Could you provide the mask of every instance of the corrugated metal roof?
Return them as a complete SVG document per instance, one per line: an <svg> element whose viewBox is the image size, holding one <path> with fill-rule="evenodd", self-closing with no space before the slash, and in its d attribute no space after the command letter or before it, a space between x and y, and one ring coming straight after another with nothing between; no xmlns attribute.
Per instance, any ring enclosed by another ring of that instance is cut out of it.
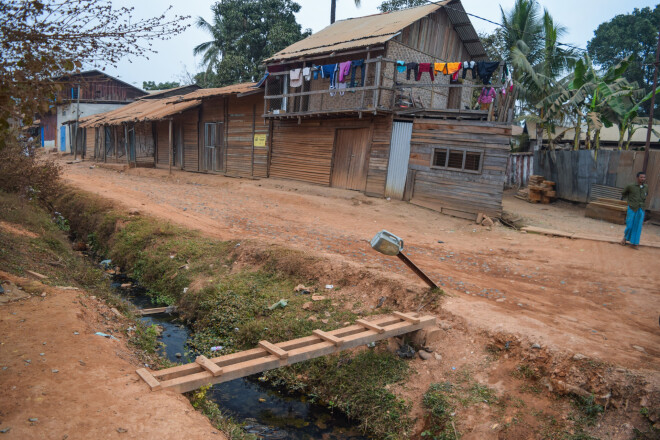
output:
<svg viewBox="0 0 660 440"><path fill-rule="evenodd" d="M304 39L291 45L269 58L265 62L280 60L314 54L323 53L384 43L393 37L399 32L416 21L436 11L450 1L444 1L437 4L432 4L386 13L348 19L339 21Z"/></svg>
<svg viewBox="0 0 660 440"><path fill-rule="evenodd" d="M141 100L111 111L90 116L80 120L80 127L93 127L103 125L117 125L128 122L143 122L160 120L167 117L181 112L197 106L201 104L202 100L188 100L184 101L181 96L177 96L155 100Z"/></svg>
<svg viewBox="0 0 660 440"><path fill-rule="evenodd" d="M193 99L206 98L234 94L238 94L253 90L254 90L257 83L253 82L240 83L218 88L210 88L200 89L187 94L183 98L186 100Z"/></svg>
<svg viewBox="0 0 660 440"><path fill-rule="evenodd" d="M615 124L610 127L603 127L600 132L600 142L618 142L619 138L619 126ZM559 139L560 141L573 140L575 135L575 130L572 128L557 126L553 131L555 134L564 132L563 136ZM639 127L633 135L631 142L636 143L645 143L646 140L647 130L645 126L636 126L634 127ZM530 140L537 140L536 129L536 123L532 122L527 122L528 135ZM660 138L652 132L651 135L651 142L655 143L660 142ZM586 126L583 126L580 135L580 140L584 140L586 135ZM542 138L547 141L547 134L544 129ZM627 142L627 131L624 137L624 142ZM653 126L657 126L658 122L657 119Z"/></svg>
<svg viewBox="0 0 660 440"><path fill-rule="evenodd" d="M103 125L117 125L128 122L144 122L160 120L197 106L201 104L203 99L220 96L244 93L255 90L256 83L240 83L220 88L212 88L196 90L187 94L158 99L143 99L111 111L89 116L80 120L80 127L93 127Z"/></svg>
<svg viewBox="0 0 660 440"><path fill-rule="evenodd" d="M471 57L476 60L486 58L487 54L484 48L480 38L473 26L461 2L457 0L452 0L447 3L444 8L455 30L467 49Z"/></svg>

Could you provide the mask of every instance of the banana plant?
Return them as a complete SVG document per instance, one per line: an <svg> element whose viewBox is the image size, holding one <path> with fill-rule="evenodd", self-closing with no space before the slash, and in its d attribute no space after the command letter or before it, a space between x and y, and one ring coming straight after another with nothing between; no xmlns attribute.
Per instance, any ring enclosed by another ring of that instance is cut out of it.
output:
<svg viewBox="0 0 660 440"><path fill-rule="evenodd" d="M628 150L633 136L636 131L641 128L648 128L649 118L645 118L639 117L639 109L641 105L652 97L654 91L650 92L621 115L618 122L619 132L618 149L621 150L623 146L625 135L627 131L627 138L625 146L625 149ZM657 137L658 131L652 130ZM660 93L660 89L657 89L655 93Z"/></svg>

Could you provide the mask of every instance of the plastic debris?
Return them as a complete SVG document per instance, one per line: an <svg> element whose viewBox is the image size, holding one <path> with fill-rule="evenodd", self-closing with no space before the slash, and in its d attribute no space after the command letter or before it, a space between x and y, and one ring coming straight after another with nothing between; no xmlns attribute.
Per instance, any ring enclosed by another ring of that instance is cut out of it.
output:
<svg viewBox="0 0 660 440"><path fill-rule="evenodd" d="M288 301L285 299L280 299L279 301L273 304L269 307L269 310L274 310L279 307L283 308L287 306L288 305Z"/></svg>
<svg viewBox="0 0 660 440"><path fill-rule="evenodd" d="M328 284L324 287L327 289L333 289L334 287L334 285L330 284Z"/></svg>
<svg viewBox="0 0 660 440"><path fill-rule="evenodd" d="M104 269L108 269L111 265L112 264L112 260L111 259L107 259L105 260L104 260L99 263Z"/></svg>
<svg viewBox="0 0 660 440"><path fill-rule="evenodd" d="M213 346L215 347L211 347L210 351L213 352L221 350L225 347L223 346Z"/></svg>
<svg viewBox="0 0 660 440"><path fill-rule="evenodd" d="M118 339L113 336L102 332L96 332L95 335L101 336L106 338L115 339L115 340Z"/></svg>

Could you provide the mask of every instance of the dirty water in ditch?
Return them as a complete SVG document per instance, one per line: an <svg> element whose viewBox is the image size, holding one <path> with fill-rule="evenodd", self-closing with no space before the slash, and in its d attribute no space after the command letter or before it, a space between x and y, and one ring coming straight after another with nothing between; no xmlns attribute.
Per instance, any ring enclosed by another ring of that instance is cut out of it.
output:
<svg viewBox="0 0 660 440"><path fill-rule="evenodd" d="M355 425L339 412L331 412L322 406L311 404L305 401L305 396L284 394L259 382L255 377L243 378L215 385L208 391L207 396L240 422L245 424L246 431L265 439L284 439L365 440ZM164 344L159 353L173 362L191 362L195 359L192 354L187 357L188 348L186 343L190 334L190 329L177 320L176 316L164 313L140 318L144 323L160 325L163 330L159 340ZM148 308L157 307L146 294L146 290L124 275L114 275L111 287L124 298L139 308ZM129 289L122 289L120 284L130 282L134 286Z"/></svg>

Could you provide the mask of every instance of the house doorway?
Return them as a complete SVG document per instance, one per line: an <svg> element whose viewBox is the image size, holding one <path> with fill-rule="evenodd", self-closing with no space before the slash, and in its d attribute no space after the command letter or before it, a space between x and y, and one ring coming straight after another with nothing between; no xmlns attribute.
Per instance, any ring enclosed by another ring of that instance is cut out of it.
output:
<svg viewBox="0 0 660 440"><path fill-rule="evenodd" d="M224 172L224 151L223 147L224 143L224 124L221 122L204 123L204 150L203 163L204 171L211 172Z"/></svg>
<svg viewBox="0 0 660 440"><path fill-rule="evenodd" d="M338 129L336 132L334 150L333 166L331 178L331 186L341 188L362 191L366 189L370 128L355 128L353 129Z"/></svg>

